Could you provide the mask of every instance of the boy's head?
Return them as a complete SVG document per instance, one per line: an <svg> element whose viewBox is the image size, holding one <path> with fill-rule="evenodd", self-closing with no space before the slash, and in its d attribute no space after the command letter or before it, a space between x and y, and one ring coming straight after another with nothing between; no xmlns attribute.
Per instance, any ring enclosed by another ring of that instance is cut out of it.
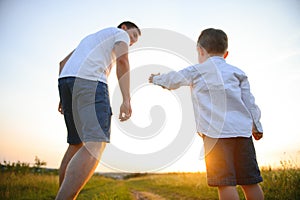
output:
<svg viewBox="0 0 300 200"><path fill-rule="evenodd" d="M129 21L125 21L120 24L119 24L117 28L119 28L125 30L128 34L130 38L130 45L133 45L136 41L137 43L138 38L141 34L141 32L137 25Z"/></svg>
<svg viewBox="0 0 300 200"><path fill-rule="evenodd" d="M219 29L210 28L202 31L198 39L197 43L197 47L199 55L199 62L201 63L211 56L221 56L225 58L228 54L227 50L228 46L228 39L226 33Z"/></svg>

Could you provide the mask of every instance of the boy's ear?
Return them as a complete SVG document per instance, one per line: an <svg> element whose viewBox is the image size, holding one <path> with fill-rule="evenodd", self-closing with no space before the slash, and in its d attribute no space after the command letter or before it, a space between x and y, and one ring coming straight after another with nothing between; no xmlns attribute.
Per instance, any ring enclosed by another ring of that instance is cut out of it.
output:
<svg viewBox="0 0 300 200"><path fill-rule="evenodd" d="M200 53L200 47L196 46L198 47L196 48L199 55Z"/></svg>
<svg viewBox="0 0 300 200"><path fill-rule="evenodd" d="M127 28L127 27L124 23L121 27L121 29L125 30L126 32Z"/></svg>
<svg viewBox="0 0 300 200"><path fill-rule="evenodd" d="M226 51L223 56L224 59L226 59L229 53L230 52Z"/></svg>
<svg viewBox="0 0 300 200"><path fill-rule="evenodd" d="M204 55L204 51L203 48L197 47L198 54L199 53L202 57Z"/></svg>

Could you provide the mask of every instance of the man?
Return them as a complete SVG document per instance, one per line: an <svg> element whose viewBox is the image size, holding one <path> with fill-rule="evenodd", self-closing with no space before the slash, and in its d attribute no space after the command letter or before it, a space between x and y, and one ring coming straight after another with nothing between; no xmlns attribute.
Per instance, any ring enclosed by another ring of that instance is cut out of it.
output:
<svg viewBox="0 0 300 200"><path fill-rule="evenodd" d="M118 80L123 99L120 109L120 113L119 117L120 121L125 121L129 119L131 115L130 92L129 84L130 80L130 68L128 58L128 47L136 43L141 33L140 29L133 23L126 21L120 24L117 28L113 27L101 30L84 38L73 52L60 62L59 79L59 85L60 101L58 109L64 116L66 125L68 132L68 140L69 146L61 163L59 174L59 181L60 187L56 199L58 200L75 199L86 183L94 173L106 144L110 138L110 132L111 110L108 92L107 79L113 63L116 63Z"/></svg>

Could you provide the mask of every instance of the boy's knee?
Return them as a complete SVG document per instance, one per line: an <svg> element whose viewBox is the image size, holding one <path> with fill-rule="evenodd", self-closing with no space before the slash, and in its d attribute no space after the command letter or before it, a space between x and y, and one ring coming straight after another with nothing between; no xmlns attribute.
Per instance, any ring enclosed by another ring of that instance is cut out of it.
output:
<svg viewBox="0 0 300 200"><path fill-rule="evenodd" d="M251 200L253 199L258 200L262 200L264 199L264 195L262 190L259 184L255 184L251 185L241 185L242 188L247 199Z"/></svg>

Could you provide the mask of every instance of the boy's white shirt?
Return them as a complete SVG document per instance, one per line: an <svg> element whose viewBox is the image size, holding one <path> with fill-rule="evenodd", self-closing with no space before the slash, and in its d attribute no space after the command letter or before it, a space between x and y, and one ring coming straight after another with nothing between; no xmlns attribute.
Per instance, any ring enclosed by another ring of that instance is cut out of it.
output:
<svg viewBox="0 0 300 200"><path fill-rule="evenodd" d="M59 77L59 78L68 77L78 77L89 80L102 82L107 84L107 77L109 74L112 67L113 61L115 59L113 54L113 50L115 43L120 42L125 42L129 47L130 41L129 36L127 32L121 29L113 27L110 27L89 35L83 38L65 65Z"/></svg>
<svg viewBox="0 0 300 200"><path fill-rule="evenodd" d="M231 65L227 64L224 58L218 56L214 56L205 61L204 63L191 66L177 72L173 71L166 74L159 75L153 77L153 83L159 85L163 86L169 89L176 89L182 86L190 86L193 105L196 123L197 132L213 138L249 137L252 135L252 125L254 124L258 132L263 132L260 120L261 114L260 110L256 104L253 96L250 91L250 86L247 77L243 71Z"/></svg>

